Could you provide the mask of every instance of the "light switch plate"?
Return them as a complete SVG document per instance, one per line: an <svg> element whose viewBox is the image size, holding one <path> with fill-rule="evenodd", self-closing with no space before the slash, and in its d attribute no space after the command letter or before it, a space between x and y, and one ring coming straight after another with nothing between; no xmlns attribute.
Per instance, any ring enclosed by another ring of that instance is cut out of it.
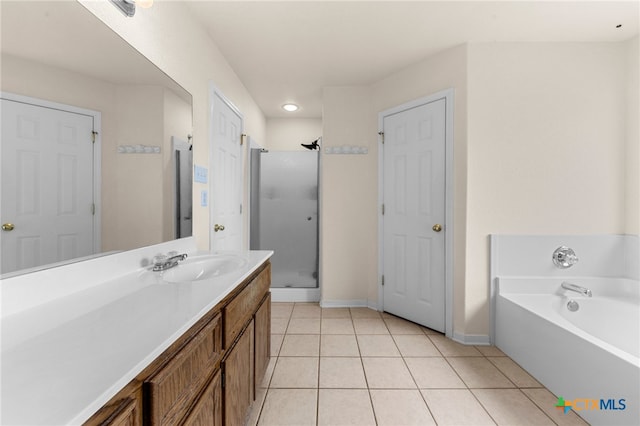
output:
<svg viewBox="0 0 640 426"><path fill-rule="evenodd" d="M208 204L208 194L207 190L202 190L201 193L201 206L206 207Z"/></svg>
<svg viewBox="0 0 640 426"><path fill-rule="evenodd" d="M202 166L194 165L194 181L196 182L203 183L207 183L208 168Z"/></svg>

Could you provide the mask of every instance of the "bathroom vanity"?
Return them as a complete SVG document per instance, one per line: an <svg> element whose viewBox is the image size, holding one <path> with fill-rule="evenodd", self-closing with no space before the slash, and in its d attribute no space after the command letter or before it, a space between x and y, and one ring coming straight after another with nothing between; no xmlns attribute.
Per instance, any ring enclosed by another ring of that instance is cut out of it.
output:
<svg viewBox="0 0 640 426"><path fill-rule="evenodd" d="M2 380L2 424L169 425L243 425L256 391L269 363L270 349L270 311L271 251L249 251L233 255L242 260L237 268L222 275L186 282L167 282L147 268L140 268L135 272L3 317ZM16 294L8 287L10 298Z"/></svg>

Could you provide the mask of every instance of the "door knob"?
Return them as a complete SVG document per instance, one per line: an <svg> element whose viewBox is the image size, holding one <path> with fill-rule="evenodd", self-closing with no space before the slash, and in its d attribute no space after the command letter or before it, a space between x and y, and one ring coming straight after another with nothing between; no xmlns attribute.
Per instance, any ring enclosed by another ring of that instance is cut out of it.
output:
<svg viewBox="0 0 640 426"><path fill-rule="evenodd" d="M442 228L442 225L438 224L436 224L432 227L433 231L437 232L441 232Z"/></svg>
<svg viewBox="0 0 640 426"><path fill-rule="evenodd" d="M225 229L224 225L215 224L214 227L214 232L224 231Z"/></svg>
<svg viewBox="0 0 640 426"><path fill-rule="evenodd" d="M6 224L2 224L2 230L5 231L12 231L15 227L15 225L11 223L4 223Z"/></svg>

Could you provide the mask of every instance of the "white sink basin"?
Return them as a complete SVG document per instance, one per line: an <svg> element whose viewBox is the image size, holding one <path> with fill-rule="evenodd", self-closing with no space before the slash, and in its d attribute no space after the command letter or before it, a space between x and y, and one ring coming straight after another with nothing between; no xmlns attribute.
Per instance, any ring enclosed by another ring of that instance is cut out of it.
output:
<svg viewBox="0 0 640 426"><path fill-rule="evenodd" d="M187 260L181 262L176 266L161 273L162 279L167 282L175 283L197 281L210 279L219 276L235 271L247 263L246 259L235 255L207 255L185 259Z"/></svg>

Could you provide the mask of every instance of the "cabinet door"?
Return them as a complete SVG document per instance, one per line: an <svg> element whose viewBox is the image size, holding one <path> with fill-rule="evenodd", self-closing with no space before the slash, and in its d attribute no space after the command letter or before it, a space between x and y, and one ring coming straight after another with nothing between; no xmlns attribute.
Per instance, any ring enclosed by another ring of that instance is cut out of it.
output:
<svg viewBox="0 0 640 426"><path fill-rule="evenodd" d="M183 426L222 426L222 405L221 373L219 370L208 385L191 412L185 420Z"/></svg>
<svg viewBox="0 0 640 426"><path fill-rule="evenodd" d="M221 318L218 314L200 331L172 358L156 373L145 382L148 401L148 411L145 415L150 425L175 425L177 419L182 419L197 396L204 387L207 379L212 373L221 355Z"/></svg>
<svg viewBox="0 0 640 426"><path fill-rule="evenodd" d="M255 399L267 368L270 360L271 314L271 294L268 293L255 314L255 388L254 399Z"/></svg>
<svg viewBox="0 0 640 426"><path fill-rule="evenodd" d="M244 424L250 406L253 400L254 354L254 322L252 319L248 326L241 335L232 349L224 362L224 407L225 425L240 425Z"/></svg>
<svg viewBox="0 0 640 426"><path fill-rule="evenodd" d="M139 407L136 400L131 399L127 403L123 410L109 422L107 424L111 426L140 426L139 417L140 419Z"/></svg>

